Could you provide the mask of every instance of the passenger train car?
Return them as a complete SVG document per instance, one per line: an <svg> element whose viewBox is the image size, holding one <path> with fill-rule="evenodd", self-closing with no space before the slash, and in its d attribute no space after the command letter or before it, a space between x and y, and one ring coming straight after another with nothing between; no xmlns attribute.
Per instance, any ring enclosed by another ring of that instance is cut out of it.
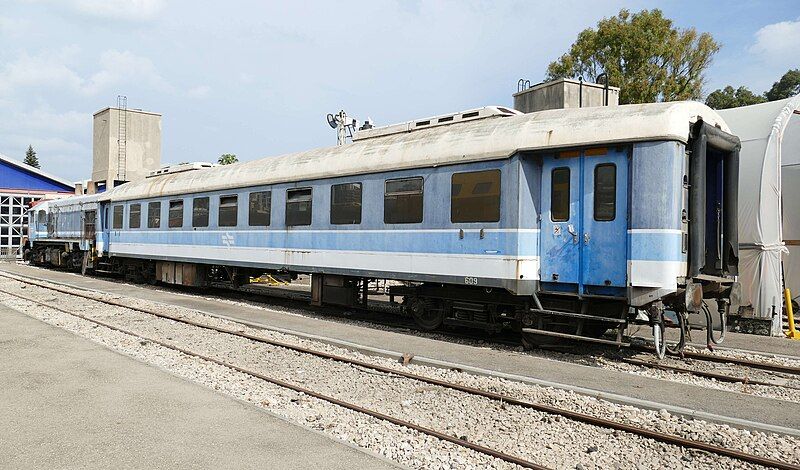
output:
<svg viewBox="0 0 800 470"><path fill-rule="evenodd" d="M652 325L658 350L663 355L665 323L677 324L684 332L688 312L711 314L706 300L713 300L722 319L739 299L737 223L738 141L714 110L695 102L666 103L555 110L526 114L496 106L359 131L349 144L213 168L185 165L165 169L142 181L128 183L102 194L57 200L32 208L30 259L35 263L117 273L131 279L197 286L216 281L247 282L250 276L312 274L312 302L351 305L365 301L370 279L395 280L390 294L402 297L405 310L425 330L445 325L496 330L518 328L529 345L572 339L622 344L624 326L635 321Z"/></svg>

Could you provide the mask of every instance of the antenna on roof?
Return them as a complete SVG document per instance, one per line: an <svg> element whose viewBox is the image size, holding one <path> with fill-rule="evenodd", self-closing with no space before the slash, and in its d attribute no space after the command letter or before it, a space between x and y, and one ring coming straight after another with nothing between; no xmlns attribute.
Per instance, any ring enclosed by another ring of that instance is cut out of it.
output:
<svg viewBox="0 0 800 470"><path fill-rule="evenodd" d="M327 121L329 126L337 131L337 145L341 146L345 144L347 138L352 139L354 131L357 129L358 123L356 119L349 118L344 110L340 110L336 115L330 114L327 115Z"/></svg>

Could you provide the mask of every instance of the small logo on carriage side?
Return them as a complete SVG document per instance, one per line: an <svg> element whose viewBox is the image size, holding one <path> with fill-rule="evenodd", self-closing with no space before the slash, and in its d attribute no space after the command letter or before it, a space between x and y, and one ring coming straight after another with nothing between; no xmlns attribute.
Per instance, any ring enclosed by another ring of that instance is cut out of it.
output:
<svg viewBox="0 0 800 470"><path fill-rule="evenodd" d="M229 247L235 245L235 240L234 236L230 233L226 233L222 235L222 242L224 245Z"/></svg>
<svg viewBox="0 0 800 470"><path fill-rule="evenodd" d="M554 225L553 228L553 234L557 236L560 235L561 235L562 231L561 226L559 225Z"/></svg>

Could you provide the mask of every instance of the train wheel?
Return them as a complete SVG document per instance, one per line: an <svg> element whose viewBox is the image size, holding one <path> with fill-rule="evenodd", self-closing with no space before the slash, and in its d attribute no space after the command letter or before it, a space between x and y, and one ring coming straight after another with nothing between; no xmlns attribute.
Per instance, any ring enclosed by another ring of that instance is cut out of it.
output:
<svg viewBox="0 0 800 470"><path fill-rule="evenodd" d="M444 318L444 312L440 309L432 308L433 306L421 299L416 298L412 301L408 307L408 310L415 322L420 328L426 331L430 331L438 329L442 325Z"/></svg>

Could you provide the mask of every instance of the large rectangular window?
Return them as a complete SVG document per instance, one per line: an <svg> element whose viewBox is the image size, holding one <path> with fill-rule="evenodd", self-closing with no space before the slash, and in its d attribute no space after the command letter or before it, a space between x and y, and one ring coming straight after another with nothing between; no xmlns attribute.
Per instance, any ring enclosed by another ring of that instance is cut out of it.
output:
<svg viewBox="0 0 800 470"><path fill-rule="evenodd" d="M311 225L312 219L312 188L300 188L298 189L291 189L287 190L287 195L285 221L286 226L296 226Z"/></svg>
<svg viewBox="0 0 800 470"><path fill-rule="evenodd" d="M500 218L500 192L501 174L499 169L483 171L460 173L453 174L451 180L451 222L456 223L483 222L498 222Z"/></svg>
<svg viewBox="0 0 800 470"><path fill-rule="evenodd" d="M566 167L562 167L553 169L551 175L551 220L555 222L561 222L568 221L570 217L570 169Z"/></svg>
<svg viewBox="0 0 800 470"><path fill-rule="evenodd" d="M234 195L228 196L220 196L219 201L218 226L225 227L236 226L238 221L238 196Z"/></svg>
<svg viewBox="0 0 800 470"><path fill-rule="evenodd" d="M594 219L597 221L612 221L615 219L616 207L616 165L612 163L596 165L594 172Z"/></svg>
<svg viewBox="0 0 800 470"><path fill-rule="evenodd" d="M420 223L423 219L423 177L408 178L391 180L385 180L384 213L384 222L401 224L404 223Z"/></svg>
<svg viewBox="0 0 800 470"><path fill-rule="evenodd" d="M112 226L113 229L123 229L124 212L123 214L124 206L118 205L113 207Z"/></svg>
<svg viewBox="0 0 800 470"><path fill-rule="evenodd" d="M192 227L208 227L209 223L209 197L198 197L193 199L192 222Z"/></svg>
<svg viewBox="0 0 800 470"><path fill-rule="evenodd" d="M271 219L271 191L265 191L263 192L258 192L250 193L249 198L249 226L269 226Z"/></svg>
<svg viewBox="0 0 800 470"><path fill-rule="evenodd" d="M330 220L331 224L360 224L362 215L362 183L346 183L331 186L331 201Z"/></svg>
<svg viewBox="0 0 800 470"><path fill-rule="evenodd" d="M136 229L141 227L141 204L135 203L137 204L131 204L129 210L129 229Z"/></svg>
<svg viewBox="0 0 800 470"><path fill-rule="evenodd" d="M169 228L179 228L183 226L184 204L183 200L173 200L169 202L169 207L168 224Z"/></svg>
<svg viewBox="0 0 800 470"><path fill-rule="evenodd" d="M148 205L148 228L160 228L161 224L161 202L149 202Z"/></svg>

